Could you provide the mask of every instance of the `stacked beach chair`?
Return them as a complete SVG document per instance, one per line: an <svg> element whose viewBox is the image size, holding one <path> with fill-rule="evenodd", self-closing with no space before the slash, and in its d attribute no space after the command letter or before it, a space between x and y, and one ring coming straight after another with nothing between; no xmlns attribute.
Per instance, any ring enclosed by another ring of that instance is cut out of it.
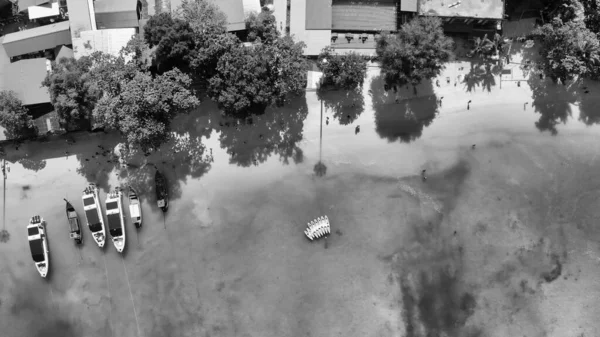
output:
<svg viewBox="0 0 600 337"><path fill-rule="evenodd" d="M329 220L327 216L323 216L316 219L308 223L308 227L305 231L305 235L311 240L317 239L330 234L330 225Z"/></svg>

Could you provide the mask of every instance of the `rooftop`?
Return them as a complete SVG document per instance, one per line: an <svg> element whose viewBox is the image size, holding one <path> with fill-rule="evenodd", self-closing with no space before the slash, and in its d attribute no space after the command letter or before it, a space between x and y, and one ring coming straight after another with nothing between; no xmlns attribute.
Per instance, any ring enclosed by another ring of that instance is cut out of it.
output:
<svg viewBox="0 0 600 337"><path fill-rule="evenodd" d="M91 31L84 31L80 32L80 37L73 40L73 51L76 59L77 59L83 56L88 56L97 50L117 57L122 48L126 46L129 41L136 32L136 28L123 28L121 29L106 29Z"/></svg>
<svg viewBox="0 0 600 337"><path fill-rule="evenodd" d="M62 31L68 31L70 28L70 24L68 20L48 25L36 27L37 28L28 29L5 35L3 44L8 44L15 41L24 40L45 35L47 35Z"/></svg>
<svg viewBox="0 0 600 337"><path fill-rule="evenodd" d="M135 11L138 1L136 0L96 0L94 3L94 8L96 14L105 13L126 12Z"/></svg>
<svg viewBox="0 0 600 337"><path fill-rule="evenodd" d="M30 105L50 102L50 96L47 88L42 86L41 83L44 79L47 73L47 62L50 62L45 58L36 58L21 60L7 65L4 70L4 75L12 80L4 82L3 90L11 90L17 93L17 95L22 101L24 105Z"/></svg>
<svg viewBox="0 0 600 337"><path fill-rule="evenodd" d="M444 2L440 0L419 0L419 15L425 15L447 17L494 19L503 19L504 11L504 0L461 0L459 5L458 2Z"/></svg>

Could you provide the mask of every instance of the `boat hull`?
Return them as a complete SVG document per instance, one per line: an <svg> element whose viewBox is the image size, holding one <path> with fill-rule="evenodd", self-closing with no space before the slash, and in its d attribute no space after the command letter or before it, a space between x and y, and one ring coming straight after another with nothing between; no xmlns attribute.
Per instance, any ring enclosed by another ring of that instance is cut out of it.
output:
<svg viewBox="0 0 600 337"><path fill-rule="evenodd" d="M40 239L42 252L44 258L43 261L33 261L36 269L42 278L46 278L48 274L49 270L49 248L47 238L45 225L45 221L40 217L37 218L41 221L38 223L32 223L33 217L28 226L28 230L34 227L38 229L38 234L29 237L28 240L32 240ZM32 252L33 255L33 249Z"/></svg>

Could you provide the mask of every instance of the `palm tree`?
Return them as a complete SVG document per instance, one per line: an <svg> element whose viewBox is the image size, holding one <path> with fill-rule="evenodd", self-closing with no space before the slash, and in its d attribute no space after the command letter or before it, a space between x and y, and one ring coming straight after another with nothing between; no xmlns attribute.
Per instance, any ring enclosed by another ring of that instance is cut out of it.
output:
<svg viewBox="0 0 600 337"><path fill-rule="evenodd" d="M486 33L483 38L477 37L474 41L474 46L472 50L472 53L480 56L487 53L491 50L492 47L494 42L493 42L487 37Z"/></svg>
<svg viewBox="0 0 600 337"><path fill-rule="evenodd" d="M577 48L582 57L589 69L593 69L600 64L600 49L598 44L594 44L587 40L583 41L579 41L577 44Z"/></svg>

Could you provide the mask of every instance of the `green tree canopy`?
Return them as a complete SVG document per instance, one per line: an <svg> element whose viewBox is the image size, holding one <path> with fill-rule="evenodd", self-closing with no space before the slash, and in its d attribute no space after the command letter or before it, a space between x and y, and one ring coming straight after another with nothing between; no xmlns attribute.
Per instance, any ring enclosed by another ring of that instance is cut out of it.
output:
<svg viewBox="0 0 600 337"><path fill-rule="evenodd" d="M279 37L279 32L277 29L275 16L269 11L263 11L259 13L252 12L247 18L246 21L246 27L248 34L248 42L255 42L258 38L264 43L271 43Z"/></svg>
<svg viewBox="0 0 600 337"><path fill-rule="evenodd" d="M576 76L592 75L599 55L599 42L597 36L592 32L586 28L583 22L577 21L562 22L559 18L555 18L552 22L544 25L533 32L541 40L542 46L541 50L542 58L541 63L545 73L555 81L559 79L563 81L569 80Z"/></svg>
<svg viewBox="0 0 600 337"><path fill-rule="evenodd" d="M295 43L291 37L284 37L276 40L271 44L257 44L250 47L239 45L232 46L218 61L215 75L209 81L209 96L227 113L239 116L243 116L251 112L258 113L263 112L266 107L273 104L282 106L288 95L301 93L306 85L306 72L307 66L303 54L304 43Z"/></svg>
<svg viewBox="0 0 600 337"><path fill-rule="evenodd" d="M176 18L172 18L170 13L161 13L150 18L144 31L144 37L150 48L156 46L155 59L160 72L168 71L174 68L178 68L187 72L196 52L196 37L189 23Z"/></svg>
<svg viewBox="0 0 600 337"><path fill-rule="evenodd" d="M89 127L88 123L96 98L94 94L90 91L89 73L91 65L88 59L84 57L80 62L72 58L62 58L52 64L52 72L48 73L41 85L48 87L51 101L59 118L59 122L64 129L68 131L75 129Z"/></svg>
<svg viewBox="0 0 600 337"><path fill-rule="evenodd" d="M95 120L107 127L120 131L126 138L130 146L138 147L146 152L158 149L170 136L170 122L177 114L191 110L199 105L199 101L190 90L191 79L176 68L156 77L147 72L138 72L129 80L123 81L120 93L116 94L112 93L104 95L98 102L94 111Z"/></svg>
<svg viewBox="0 0 600 337"><path fill-rule="evenodd" d="M323 85L332 85L341 88L350 90L362 86L366 75L367 65L365 58L353 52L345 55L338 55L333 53L333 50L330 46L323 49L318 58L318 67L323 73Z"/></svg>
<svg viewBox="0 0 600 337"><path fill-rule="evenodd" d="M21 101L13 91L0 91L0 125L5 129L4 133L7 139L21 139L35 134L35 131L32 118L28 113L28 110L23 105Z"/></svg>
<svg viewBox="0 0 600 337"><path fill-rule="evenodd" d="M383 73L388 84L408 84L417 85L423 80L430 79L439 75L444 68L444 63L451 59L453 55L452 51L453 43L451 39L444 35L441 19L434 17L418 17L404 24L397 35L384 35L377 40L376 53L381 59Z"/></svg>

